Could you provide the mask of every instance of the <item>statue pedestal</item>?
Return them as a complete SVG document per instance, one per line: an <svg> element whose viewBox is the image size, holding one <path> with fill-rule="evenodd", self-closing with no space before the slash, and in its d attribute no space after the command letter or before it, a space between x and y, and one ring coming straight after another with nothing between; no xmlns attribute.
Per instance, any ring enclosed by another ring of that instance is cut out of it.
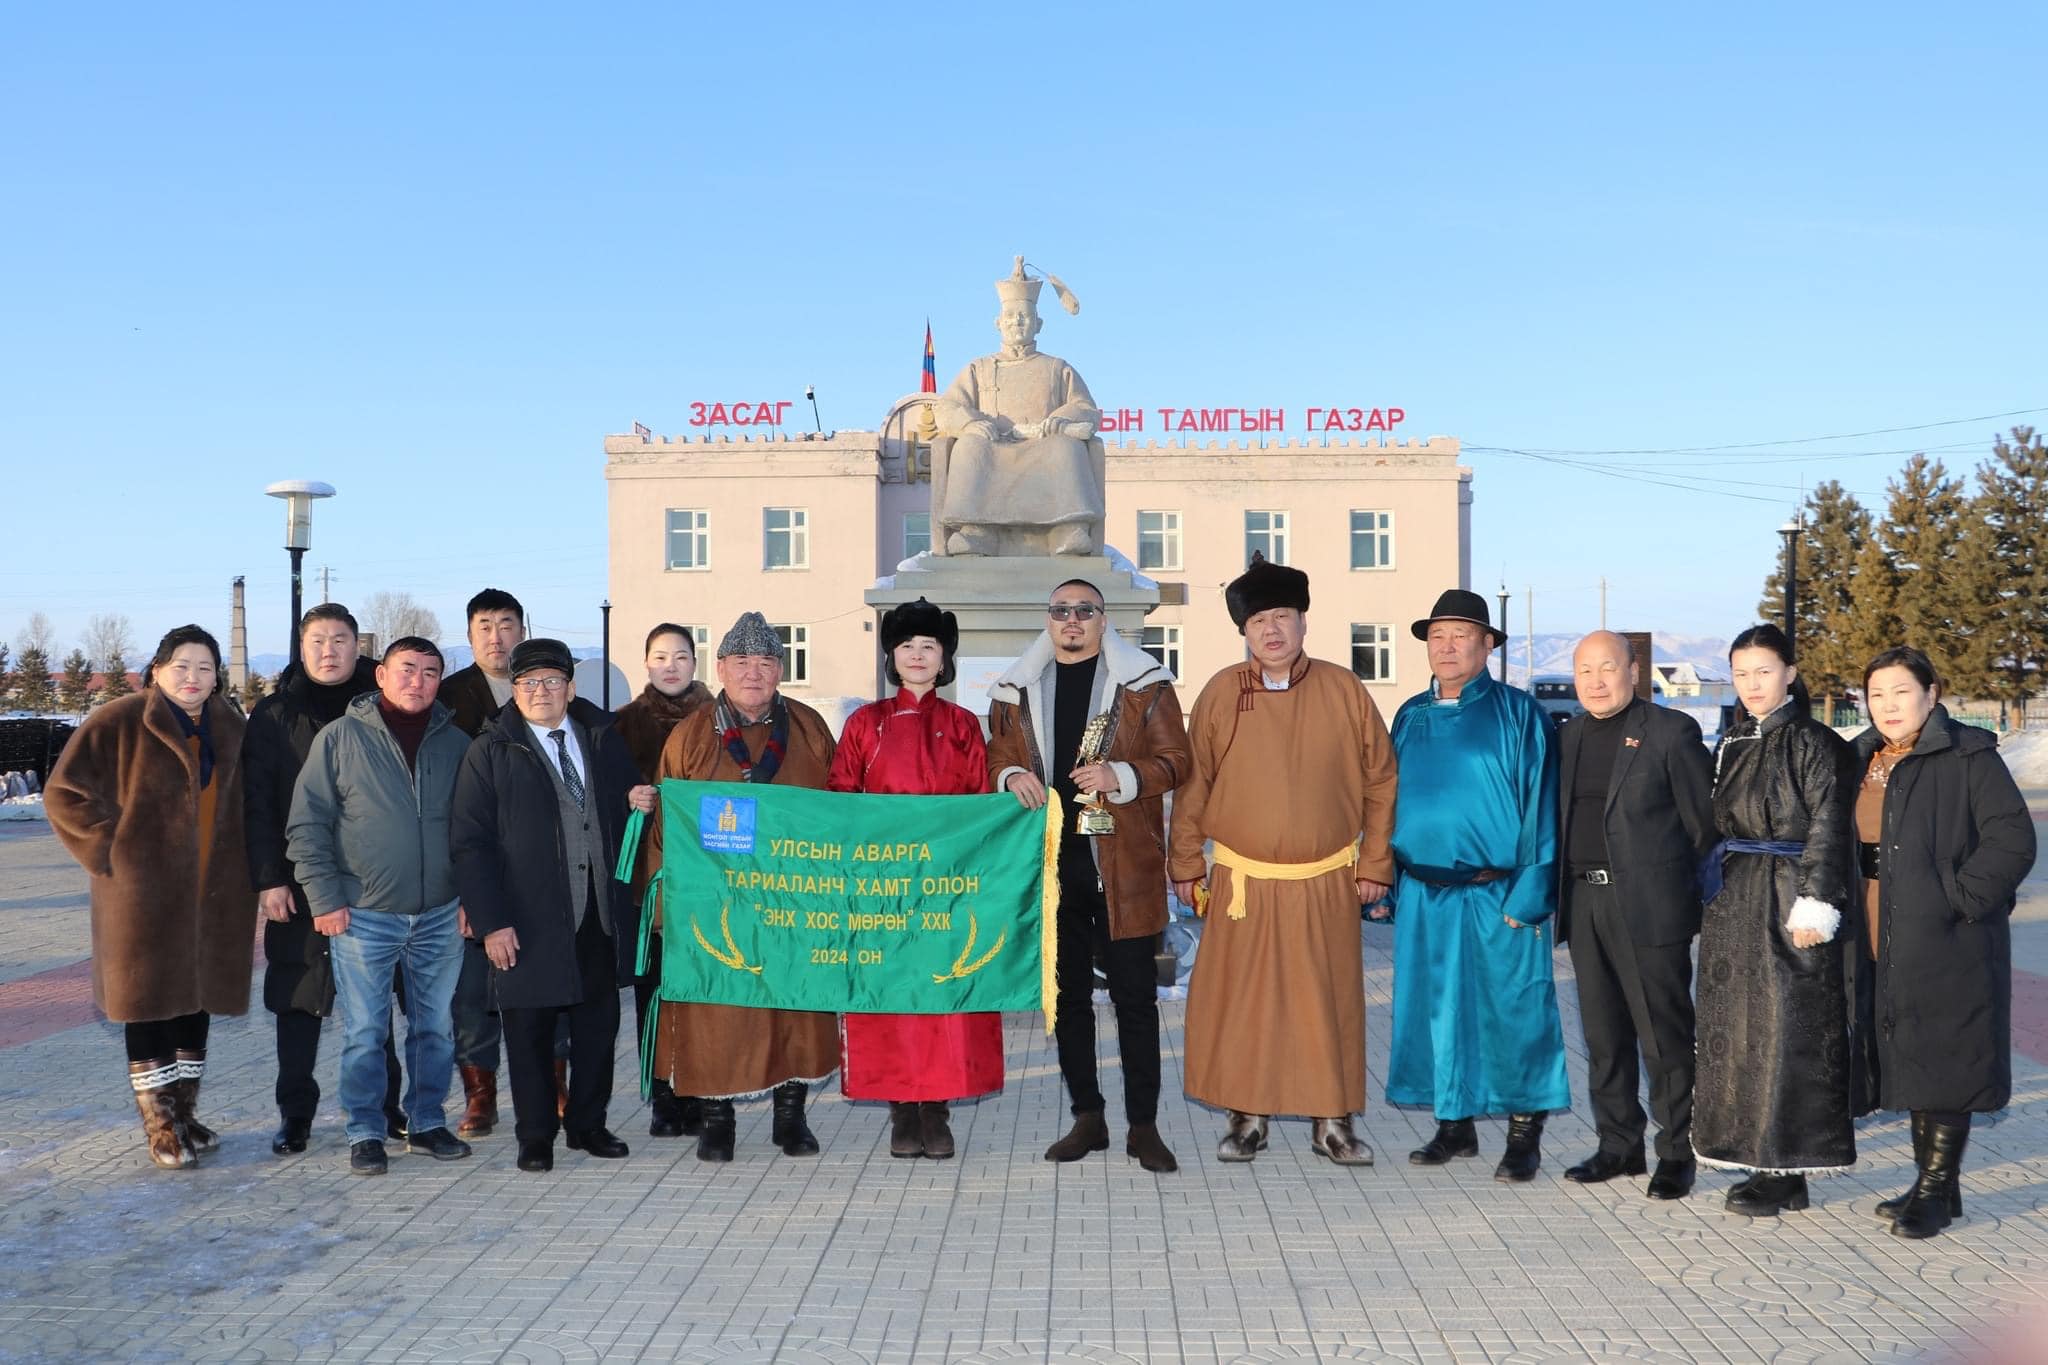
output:
<svg viewBox="0 0 2048 1365"><path fill-rule="evenodd" d="M898 569L893 587L868 589L862 597L879 612L920 597L956 614L960 629L956 683L944 693L975 713L986 715L986 687L1047 628L1046 604L1057 585L1075 577L1094 584L1103 594L1111 627L1133 643L1141 642L1144 617L1160 598L1156 588L1134 584L1132 573L1115 569L1106 555L1045 557L924 556L916 569Z"/></svg>

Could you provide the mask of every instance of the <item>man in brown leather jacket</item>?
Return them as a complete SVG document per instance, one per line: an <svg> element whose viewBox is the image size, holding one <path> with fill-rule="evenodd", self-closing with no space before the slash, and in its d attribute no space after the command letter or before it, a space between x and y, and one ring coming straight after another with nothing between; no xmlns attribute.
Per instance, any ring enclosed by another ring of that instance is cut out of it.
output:
<svg viewBox="0 0 2048 1365"><path fill-rule="evenodd" d="M1172 1172L1178 1165L1155 1126L1161 1075L1154 943L1167 921L1162 799L1189 774L1190 753L1171 674L1150 656L1107 629L1104 600L1094 585L1078 579L1061 584L1050 596L1047 631L991 687L989 760L992 789L1012 792L1027 809L1043 807L1049 784L1067 806L1058 858L1060 886L1056 1037L1061 1068L1072 1099L1073 1126L1045 1152L1049 1161L1073 1161L1108 1146L1104 1098L1097 1082L1095 1016L1092 998L1095 958L1101 956L1117 1021L1128 1127L1126 1151L1151 1172ZM1086 836L1075 829L1075 807L1098 795L1114 818L1115 832ZM1091 718L1109 716L1106 740L1094 761L1080 761L1080 742Z"/></svg>

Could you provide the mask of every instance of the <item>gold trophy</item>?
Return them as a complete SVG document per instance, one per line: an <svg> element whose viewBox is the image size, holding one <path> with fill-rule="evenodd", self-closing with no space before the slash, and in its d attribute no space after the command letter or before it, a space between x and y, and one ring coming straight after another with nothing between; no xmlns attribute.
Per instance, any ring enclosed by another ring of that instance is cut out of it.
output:
<svg viewBox="0 0 2048 1365"><path fill-rule="evenodd" d="M1075 821L1075 833L1085 836L1097 836L1115 834L1115 820L1101 793L1085 795L1078 808ZM1106 712L1089 719L1077 748L1077 766L1100 762L1106 747L1113 716Z"/></svg>

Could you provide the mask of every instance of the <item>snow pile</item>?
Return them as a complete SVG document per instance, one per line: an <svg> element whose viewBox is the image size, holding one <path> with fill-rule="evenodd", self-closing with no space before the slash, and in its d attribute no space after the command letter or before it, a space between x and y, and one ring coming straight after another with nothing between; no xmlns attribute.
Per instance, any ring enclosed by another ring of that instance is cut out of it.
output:
<svg viewBox="0 0 2048 1365"><path fill-rule="evenodd" d="M2027 731L2007 735L2000 742L1999 751L2020 787L2028 789L2048 788L2048 731Z"/></svg>

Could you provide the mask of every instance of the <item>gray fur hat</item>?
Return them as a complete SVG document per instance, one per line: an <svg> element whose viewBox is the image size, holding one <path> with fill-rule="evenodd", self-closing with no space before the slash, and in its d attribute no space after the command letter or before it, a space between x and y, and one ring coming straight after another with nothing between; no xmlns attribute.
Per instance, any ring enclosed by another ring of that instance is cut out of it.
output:
<svg viewBox="0 0 2048 1365"><path fill-rule="evenodd" d="M766 656L786 662L786 651L780 637L760 612L750 611L742 614L721 640L716 651L716 657L721 659L735 655Z"/></svg>

